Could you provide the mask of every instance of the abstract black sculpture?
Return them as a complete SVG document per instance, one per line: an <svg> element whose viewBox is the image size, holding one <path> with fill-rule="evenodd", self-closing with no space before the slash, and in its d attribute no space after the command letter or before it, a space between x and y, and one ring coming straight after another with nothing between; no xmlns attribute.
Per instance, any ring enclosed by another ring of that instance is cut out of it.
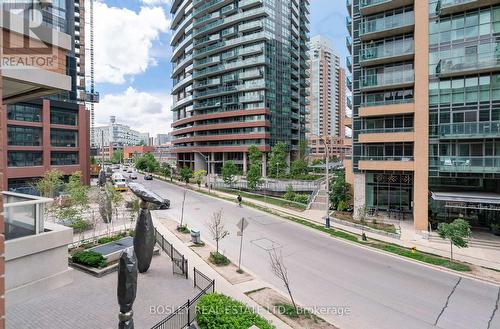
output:
<svg viewBox="0 0 500 329"><path fill-rule="evenodd" d="M98 186L103 187L106 185L106 174L104 170L102 168L99 172L98 179Z"/></svg>
<svg viewBox="0 0 500 329"><path fill-rule="evenodd" d="M155 193L147 189L139 183L129 183L129 188L135 195L141 199L140 208L136 225L134 239L133 243L136 256L137 256L137 266L140 273L146 272L149 268L152 259L155 242L155 237L154 228L150 212L148 208L148 202L156 204L161 204L164 200Z"/></svg>
<svg viewBox="0 0 500 329"><path fill-rule="evenodd" d="M138 278L137 260L134 251L131 247L122 252L119 262L118 275L117 297L120 308L119 319L119 329L134 329L133 313L132 308L136 297L137 287L137 276Z"/></svg>

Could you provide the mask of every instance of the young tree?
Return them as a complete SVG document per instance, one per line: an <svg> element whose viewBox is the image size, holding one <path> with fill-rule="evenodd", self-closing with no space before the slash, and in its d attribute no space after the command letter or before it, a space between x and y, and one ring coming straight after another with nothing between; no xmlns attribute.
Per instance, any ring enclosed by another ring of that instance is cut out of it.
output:
<svg viewBox="0 0 500 329"><path fill-rule="evenodd" d="M303 176L308 174L309 170L308 164L306 160L302 159L298 159L298 160L293 161L291 165L291 173L294 177L298 177Z"/></svg>
<svg viewBox="0 0 500 329"><path fill-rule="evenodd" d="M161 164L160 169L160 174L164 177L172 177L172 168L170 164L166 162L165 162Z"/></svg>
<svg viewBox="0 0 500 329"><path fill-rule="evenodd" d="M148 172L153 173L157 171L159 167L159 164L152 153L147 153L142 156L136 159L135 162L135 167L139 170L147 171Z"/></svg>
<svg viewBox="0 0 500 329"><path fill-rule="evenodd" d="M304 160L305 160L306 156L307 156L307 152L308 148L307 141L305 140L301 140L299 144L299 159Z"/></svg>
<svg viewBox="0 0 500 329"><path fill-rule="evenodd" d="M260 185L262 176L261 163L262 165L262 153L257 146L253 145L248 148L249 160L250 164L249 169L246 176L248 188L253 189L257 188Z"/></svg>
<svg viewBox="0 0 500 329"><path fill-rule="evenodd" d="M278 142L272 149L269 155L268 167L268 171L270 176L275 178L279 178L284 176L286 172L288 166L286 160L286 145L282 142Z"/></svg>
<svg viewBox="0 0 500 329"><path fill-rule="evenodd" d="M184 208L186 197L187 190L184 190L183 197L183 199L181 207L181 216L179 228L182 228L183 226L184 212Z"/></svg>
<svg viewBox="0 0 500 329"><path fill-rule="evenodd" d="M111 162L114 164L118 164L122 162L123 158L123 150L115 150L112 155Z"/></svg>
<svg viewBox="0 0 500 329"><path fill-rule="evenodd" d="M81 183L82 176L80 171L77 171L70 176L67 184L66 185L65 190L68 194L72 205L78 207L83 210L88 208L89 202L89 198L88 194L89 190L89 187Z"/></svg>
<svg viewBox="0 0 500 329"><path fill-rule="evenodd" d="M235 177L238 173L239 171L235 163L231 160L225 162L222 168L222 177L225 183L231 186L232 188L232 185L235 181Z"/></svg>
<svg viewBox="0 0 500 329"><path fill-rule="evenodd" d="M39 192L41 196L49 198L54 198L57 192L61 190L64 185L62 178L63 176L62 172L58 171L57 169L53 169L53 170L45 172L42 178L36 182L36 188Z"/></svg>
<svg viewBox="0 0 500 329"><path fill-rule="evenodd" d="M274 275L279 279L280 279L283 284L287 290L288 293L294 308L297 312L297 307L292 294L290 286L290 282L287 269L284 263L282 254L281 250L278 252L275 247L269 251L271 268Z"/></svg>
<svg viewBox="0 0 500 329"><path fill-rule="evenodd" d="M213 214L211 219L207 224L208 227L212 237L215 240L216 244L216 255L219 255L219 242L223 239L229 235L229 233L225 228L224 224L223 219L222 209L221 209Z"/></svg>
<svg viewBox="0 0 500 329"><path fill-rule="evenodd" d="M180 175L182 179L186 184L187 185L192 177L193 176L193 172L191 168L189 167L183 167L180 172Z"/></svg>
<svg viewBox="0 0 500 329"><path fill-rule="evenodd" d="M460 248L468 248L468 243L467 239L471 236L471 230L470 225L465 219L461 218L457 218L451 223L439 223L437 231L439 235L442 239L449 239L450 243L450 260L453 260L453 246Z"/></svg>
<svg viewBox="0 0 500 329"><path fill-rule="evenodd" d="M261 183L262 175L260 166L256 164L252 164L247 172L246 178L247 180L247 185L249 189L256 189Z"/></svg>
<svg viewBox="0 0 500 329"><path fill-rule="evenodd" d="M351 200L350 188L350 184L346 182L345 176L345 172L339 172L336 176L331 179L330 186L330 198L331 206L335 209L339 210L338 207L340 203L342 203L347 206Z"/></svg>
<svg viewBox="0 0 500 329"><path fill-rule="evenodd" d="M194 177L197 184L200 189L202 179L207 173L207 171L205 170L199 170L195 172L194 173Z"/></svg>

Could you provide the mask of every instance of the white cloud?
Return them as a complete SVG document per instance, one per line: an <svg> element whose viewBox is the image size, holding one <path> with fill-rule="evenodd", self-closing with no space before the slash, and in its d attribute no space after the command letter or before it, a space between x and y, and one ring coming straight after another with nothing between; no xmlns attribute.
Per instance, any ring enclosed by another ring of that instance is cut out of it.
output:
<svg viewBox="0 0 500 329"><path fill-rule="evenodd" d="M96 103L96 126L107 125L109 122L109 117L115 115L117 122L128 125L132 128L142 132L148 132L153 135L167 132L171 130L172 116L171 107L172 103L172 99L170 95L159 95L145 92L141 92L129 86L122 94L109 94L103 97L98 105Z"/></svg>
<svg viewBox="0 0 500 329"><path fill-rule="evenodd" d="M101 83L124 84L127 79L144 72L150 67L156 65L157 61L152 49L159 40L161 33L168 32L170 23L163 7L142 7L138 13L126 8L110 7L103 2L98 1L94 4L95 24L95 29L94 33L95 39L94 47L95 51L95 74L96 82ZM148 5L162 0L143 0ZM89 35L86 40L90 40Z"/></svg>
<svg viewBox="0 0 500 329"><path fill-rule="evenodd" d="M169 4L173 1L171 0L142 0L143 3L147 5L156 5L165 4Z"/></svg>

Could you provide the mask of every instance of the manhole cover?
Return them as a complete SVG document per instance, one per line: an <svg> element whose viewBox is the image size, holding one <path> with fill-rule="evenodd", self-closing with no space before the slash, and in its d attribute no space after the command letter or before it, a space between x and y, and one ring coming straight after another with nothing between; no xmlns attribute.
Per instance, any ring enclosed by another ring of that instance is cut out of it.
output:
<svg viewBox="0 0 500 329"><path fill-rule="evenodd" d="M267 251L269 251L275 248L279 248L283 246L279 243L266 238L262 238L260 239L253 240L250 242L261 248Z"/></svg>

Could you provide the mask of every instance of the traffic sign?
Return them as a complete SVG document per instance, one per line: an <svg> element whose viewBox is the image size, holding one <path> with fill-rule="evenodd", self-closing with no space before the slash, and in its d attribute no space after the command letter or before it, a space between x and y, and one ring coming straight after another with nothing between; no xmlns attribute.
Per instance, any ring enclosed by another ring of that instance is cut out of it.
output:
<svg viewBox="0 0 500 329"><path fill-rule="evenodd" d="M248 225L248 219L247 221L244 217L238 222L237 226L240 231L243 232Z"/></svg>

